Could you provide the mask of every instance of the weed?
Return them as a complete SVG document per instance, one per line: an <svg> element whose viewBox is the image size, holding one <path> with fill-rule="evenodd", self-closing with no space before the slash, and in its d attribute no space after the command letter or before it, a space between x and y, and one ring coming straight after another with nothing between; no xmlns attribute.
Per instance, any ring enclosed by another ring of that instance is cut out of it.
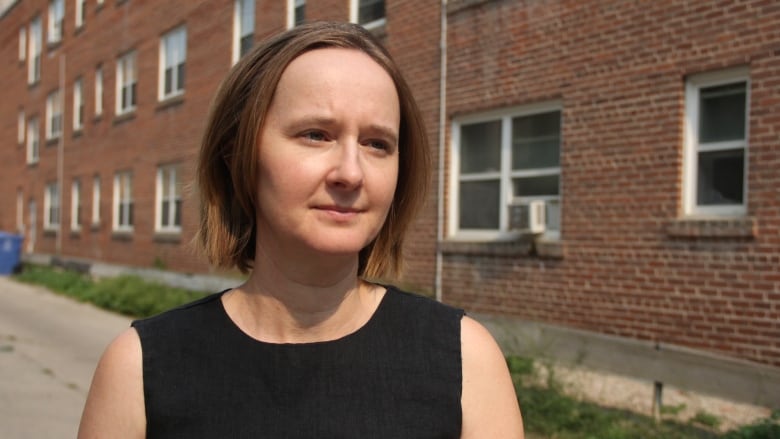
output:
<svg viewBox="0 0 780 439"><path fill-rule="evenodd" d="M690 420L690 422L714 429L715 429L720 425L721 421L718 417L712 414L702 411L698 411Z"/></svg>

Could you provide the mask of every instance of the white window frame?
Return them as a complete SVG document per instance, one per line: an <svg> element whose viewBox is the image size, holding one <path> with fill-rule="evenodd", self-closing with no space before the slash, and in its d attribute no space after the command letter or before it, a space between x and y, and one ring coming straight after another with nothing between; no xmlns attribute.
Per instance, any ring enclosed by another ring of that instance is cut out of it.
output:
<svg viewBox="0 0 780 439"><path fill-rule="evenodd" d="M57 139L62 134L63 128L62 93L63 92L59 89L53 91L47 96L46 107L46 139L48 140Z"/></svg>
<svg viewBox="0 0 780 439"><path fill-rule="evenodd" d="M81 206L81 186L79 180L73 180L71 187L71 194L70 225L71 231L77 232L81 230L81 218L80 214Z"/></svg>
<svg viewBox="0 0 780 439"><path fill-rule="evenodd" d="M136 108L137 102L137 51L132 51L122 56L117 60L116 75L116 114L121 115L133 112ZM122 100L123 96L127 98L126 105L123 106Z"/></svg>
<svg viewBox="0 0 780 439"><path fill-rule="evenodd" d="M24 234L25 227L24 220L24 195L22 189L17 189L16 212L16 229L19 234Z"/></svg>
<svg viewBox="0 0 780 439"><path fill-rule="evenodd" d="M74 83L73 90L73 114L72 112L73 128L75 132L83 129L85 116L85 108L83 96L83 80L80 76Z"/></svg>
<svg viewBox="0 0 780 439"><path fill-rule="evenodd" d="M187 36L186 27L183 25L174 29L163 35L160 41L159 53L158 100L163 100L183 94L186 75L186 56ZM165 85L166 71L171 70L171 90L166 94ZM181 77L179 79L178 71L180 65L183 69Z"/></svg>
<svg viewBox="0 0 780 439"><path fill-rule="evenodd" d="M18 144L23 145L25 141L26 127L26 118L24 110L20 109L18 114L17 129L18 127L17 140Z"/></svg>
<svg viewBox="0 0 780 439"><path fill-rule="evenodd" d="M512 141L511 137L512 121L516 117L531 116L552 112L560 112L561 117L560 150L563 145L563 114L561 102L554 101L544 103L498 110L454 119L451 126L451 149L449 192L448 227L448 239L470 241L503 241L516 239L520 233L509 230L509 220L508 205L512 197L512 179L525 176L557 175L561 177L561 166L523 171L512 171L511 166ZM472 175L471 178L499 180L499 228L490 230L482 229L461 229L459 225L460 200L459 196L460 170L461 155L460 144L461 126L501 120L501 153L500 171ZM557 201L561 213L562 196L559 191L558 196L534 196L533 200ZM560 240L560 230L548 230L543 233L543 238L549 240Z"/></svg>
<svg viewBox="0 0 780 439"><path fill-rule="evenodd" d="M359 23L359 14L360 0L350 0L350 22L360 24L365 28L370 30L386 25L386 12L387 4L385 4L385 16L379 19L370 22L364 23Z"/></svg>
<svg viewBox="0 0 780 439"><path fill-rule="evenodd" d="M92 204L92 208L91 221L93 226L99 225L101 220L100 213L101 182L99 174L93 177Z"/></svg>
<svg viewBox="0 0 780 439"><path fill-rule="evenodd" d="M158 167L156 179L155 192L155 231L166 233L181 233L181 225L175 225L176 211L180 205L181 199L180 174L181 166L176 164ZM164 203L168 201L168 214L169 224L163 224L163 215ZM168 186L168 198L164 197L164 187ZM182 212L178 212L181 219Z"/></svg>
<svg viewBox="0 0 780 439"><path fill-rule="evenodd" d="M27 127L27 164L34 164L39 161L40 147L39 122L37 117L33 117L28 120Z"/></svg>
<svg viewBox="0 0 780 439"><path fill-rule="evenodd" d="M296 10L298 6L304 6L304 22L305 20L305 12L306 0L287 0L287 29L290 29L296 26Z"/></svg>
<svg viewBox="0 0 780 439"><path fill-rule="evenodd" d="M748 178L748 169L750 105L750 75L748 67L740 67L719 71L693 75L686 80L685 103L685 124L683 172L683 214L687 217L728 217L743 216L747 214ZM700 89L704 88L734 83L745 82L746 86L745 119L745 138L737 141L716 142L704 145L699 143L698 138ZM744 148L743 195L743 203L739 205L719 205L697 206L698 154L702 152L735 149Z"/></svg>
<svg viewBox="0 0 780 439"><path fill-rule="evenodd" d="M61 41L63 37L64 17L64 0L50 0L48 10L47 33L47 43L52 44L57 43Z"/></svg>
<svg viewBox="0 0 780 439"><path fill-rule="evenodd" d="M82 27L85 23L86 9L86 0L75 0L75 26L77 29Z"/></svg>
<svg viewBox="0 0 780 439"><path fill-rule="evenodd" d="M36 16L31 22L30 26L28 50L28 84L33 84L40 81L41 71L42 38L42 26L40 16Z"/></svg>
<svg viewBox="0 0 780 439"><path fill-rule="evenodd" d="M94 104L95 106L95 116L101 116L103 112L103 70L102 66L97 66L95 74L95 100Z"/></svg>
<svg viewBox="0 0 780 439"><path fill-rule="evenodd" d="M113 221L113 230L119 232L132 232L134 216L133 210L132 185L133 176L132 171L123 171L115 173L113 192ZM122 211L122 218L120 218L120 206L125 207ZM120 199L121 195L126 195L127 198Z"/></svg>
<svg viewBox="0 0 780 439"><path fill-rule="evenodd" d="M235 65L241 57L241 40L246 36L252 36L254 39L255 23L254 13L255 9L254 0L235 0L234 2L233 45L231 62ZM243 24L244 6L246 6L251 4L251 14L247 14L250 18L251 28L244 29Z"/></svg>
<svg viewBox="0 0 780 439"><path fill-rule="evenodd" d="M19 61L23 63L26 59L27 53L27 30L25 26L22 26L19 30Z"/></svg>
<svg viewBox="0 0 780 439"><path fill-rule="evenodd" d="M57 230L60 224L61 210L61 198L58 183L54 182L46 185L44 192L44 229L49 230Z"/></svg>

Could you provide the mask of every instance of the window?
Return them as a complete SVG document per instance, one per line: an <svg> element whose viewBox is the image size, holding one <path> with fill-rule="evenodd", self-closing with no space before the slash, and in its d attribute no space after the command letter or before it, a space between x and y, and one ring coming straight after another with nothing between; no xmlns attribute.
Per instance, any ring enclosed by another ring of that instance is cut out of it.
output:
<svg viewBox="0 0 780 439"><path fill-rule="evenodd" d="M26 119L25 115L24 110L20 110L18 116L18 129L17 140L20 145L24 145L25 135L25 131Z"/></svg>
<svg viewBox="0 0 780 439"><path fill-rule="evenodd" d="M50 183L46 185L44 196L44 228L51 230L59 227L60 219L60 198L59 187L57 183Z"/></svg>
<svg viewBox="0 0 780 439"><path fill-rule="evenodd" d="M156 207L155 230L165 232L179 232L181 229L181 197L180 176L179 167L175 165L163 166L158 168L156 183Z"/></svg>
<svg viewBox="0 0 780 439"><path fill-rule="evenodd" d="M40 80L41 68L42 36L41 20L39 16L33 19L30 25L30 39L28 48L29 52L28 63L28 84L34 84Z"/></svg>
<svg viewBox="0 0 780 439"><path fill-rule="evenodd" d="M46 105L46 140L58 138L61 134L62 130L62 102L60 90L55 90L48 95Z"/></svg>
<svg viewBox="0 0 780 439"><path fill-rule="evenodd" d="M16 215L16 229L19 234L24 234L24 218L23 214L24 206L24 199L22 188L17 190Z"/></svg>
<svg viewBox="0 0 780 439"><path fill-rule="evenodd" d="M37 163L39 159L39 124L37 118L31 118L27 125L27 163L32 164Z"/></svg>
<svg viewBox="0 0 780 439"><path fill-rule="evenodd" d="M117 62L116 101L116 110L117 114L122 114L130 112L135 109L136 101L136 89L137 85L136 72L136 52L131 52L121 57Z"/></svg>
<svg viewBox="0 0 780 439"><path fill-rule="evenodd" d="M74 132L83 128L84 120L84 116L83 83L82 79L78 78L74 83L73 92L73 126Z"/></svg>
<svg viewBox="0 0 780 439"><path fill-rule="evenodd" d="M74 180L72 184L71 193L71 213L70 217L71 229L73 231L79 231L81 228L81 189L79 180Z"/></svg>
<svg viewBox="0 0 780 439"><path fill-rule="evenodd" d="M132 231L133 225L133 210L132 187L132 173L128 171L116 173L114 180L113 213L113 229L116 231Z"/></svg>
<svg viewBox="0 0 780 439"><path fill-rule="evenodd" d="M164 35L160 44L160 59L159 96L160 100L183 93L184 89L186 50L186 28L182 26Z"/></svg>
<svg viewBox="0 0 780 439"><path fill-rule="evenodd" d="M305 12L306 0L288 0L287 25L288 28L292 28L301 24L305 23Z"/></svg>
<svg viewBox="0 0 780 439"><path fill-rule="evenodd" d="M725 216L744 215L746 211L746 159L748 143L749 77L748 69L733 69L727 71L696 75L688 78L686 86L686 117L684 199L685 214L689 216Z"/></svg>
<svg viewBox="0 0 780 439"><path fill-rule="evenodd" d="M100 222L100 208L101 186L101 181L99 175L95 175L93 178L92 205L92 224L97 226Z"/></svg>
<svg viewBox="0 0 780 439"><path fill-rule="evenodd" d="M552 239L559 237L560 221L560 196L559 187L560 171L561 113L556 103L517 109L512 111L468 118L455 123L453 133L453 166L451 192L453 196L450 219L450 234L454 236L479 239L499 239L503 236L511 236L509 228L509 202L522 203L539 200L545 202L545 236Z"/></svg>
<svg viewBox="0 0 780 439"><path fill-rule="evenodd" d="M86 0L75 0L75 11L76 9L75 18L75 27L78 28L82 27L84 25L86 17Z"/></svg>
<svg viewBox="0 0 780 439"><path fill-rule="evenodd" d="M50 0L48 11L48 18L47 41L49 43L57 43L62 40L63 33L64 11L64 0Z"/></svg>
<svg viewBox="0 0 780 439"><path fill-rule="evenodd" d="M382 0L351 0L350 11L350 22L357 23L369 29L375 28L384 25L386 21L385 14L385 2Z"/></svg>
<svg viewBox="0 0 780 439"><path fill-rule="evenodd" d="M25 61L27 52L27 34L26 29L27 28L23 27L19 29L19 61Z"/></svg>
<svg viewBox="0 0 780 439"><path fill-rule="evenodd" d="M95 116L99 116L102 115L103 109L103 71L101 66L96 68L95 77Z"/></svg>
<svg viewBox="0 0 780 439"><path fill-rule="evenodd" d="M254 33L254 0L235 0L234 26L233 63L235 63L252 48Z"/></svg>

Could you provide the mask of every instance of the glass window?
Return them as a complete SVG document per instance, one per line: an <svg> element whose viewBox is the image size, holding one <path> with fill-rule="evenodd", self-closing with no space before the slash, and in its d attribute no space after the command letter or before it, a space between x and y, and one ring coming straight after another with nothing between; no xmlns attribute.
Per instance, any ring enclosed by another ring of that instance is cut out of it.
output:
<svg viewBox="0 0 780 439"><path fill-rule="evenodd" d="M19 39L18 43L19 51L19 61L25 61L27 53L27 34L26 27L19 28Z"/></svg>
<svg viewBox="0 0 780 439"><path fill-rule="evenodd" d="M27 163L32 164L37 163L39 159L39 126L38 117L29 119L27 126Z"/></svg>
<svg viewBox="0 0 780 439"><path fill-rule="evenodd" d="M159 166L157 174L156 195L157 202L156 227L156 231L178 232L181 228L181 196L180 171L178 165Z"/></svg>
<svg viewBox="0 0 780 439"><path fill-rule="evenodd" d="M44 196L44 227L48 229L55 229L59 226L60 220L60 196L58 183L50 183L46 185Z"/></svg>
<svg viewBox="0 0 780 439"><path fill-rule="evenodd" d="M72 184L71 193L71 216L70 214L71 230L73 231L77 231L81 229L81 189L79 180L74 180Z"/></svg>
<svg viewBox="0 0 780 439"><path fill-rule="evenodd" d="M47 41L50 43L56 43L61 41L63 35L64 13L64 0L52 0L49 2L48 17L48 26Z"/></svg>
<svg viewBox="0 0 780 439"><path fill-rule="evenodd" d="M360 24L369 29L380 26L385 23L386 16L385 11L385 0L352 0L351 7L351 21Z"/></svg>
<svg viewBox="0 0 780 439"><path fill-rule="evenodd" d="M100 212L101 183L100 175L95 175L93 178L92 205L92 224L95 225L99 224L101 219Z"/></svg>
<svg viewBox="0 0 780 439"><path fill-rule="evenodd" d="M122 114L130 112L134 110L136 105L137 80L136 61L136 52L131 52L121 57L117 63L117 89L116 108L117 114Z"/></svg>
<svg viewBox="0 0 780 439"><path fill-rule="evenodd" d="M62 98L60 90L55 90L48 95L46 105L46 112L47 116L46 121L46 135L47 139L51 139L58 138L62 132L62 122L63 118L62 111Z"/></svg>
<svg viewBox="0 0 780 439"><path fill-rule="evenodd" d="M234 31L233 64L250 50L254 41L255 9L254 0L235 0Z"/></svg>
<svg viewBox="0 0 780 439"><path fill-rule="evenodd" d="M75 17L75 21L76 29L84 25L86 18L86 0L75 0L75 11L76 9Z"/></svg>
<svg viewBox="0 0 780 439"><path fill-rule="evenodd" d="M478 118L473 122L467 121L456 123L454 136L457 168L453 175L456 180L451 231L452 235L471 235L487 239L496 238L509 231L509 202L527 203L538 200L545 202L546 215L545 232L547 237L554 238L558 236L560 227L560 182L561 112L552 104L509 112L492 117Z"/></svg>
<svg viewBox="0 0 780 439"><path fill-rule="evenodd" d="M103 70L100 66L96 69L95 76L95 116L99 116L102 115L103 109Z"/></svg>
<svg viewBox="0 0 780 439"><path fill-rule="evenodd" d="M32 84L40 81L41 67L42 37L42 29L40 17L35 17L30 24L30 39L28 47L29 52L28 61L28 84Z"/></svg>
<svg viewBox="0 0 780 439"><path fill-rule="evenodd" d="M84 120L84 113L83 86L83 82L81 78L79 78L74 82L73 93L73 125L74 131L79 130L83 128Z"/></svg>
<svg viewBox="0 0 780 439"><path fill-rule="evenodd" d="M746 211L746 155L748 143L748 92L749 88L748 73L747 69L732 69L727 71L702 74L688 78L686 92L686 111L687 125L685 160L684 200L686 215L712 215L721 216L744 215Z"/></svg>
<svg viewBox="0 0 780 439"><path fill-rule="evenodd" d="M128 171L116 173L114 181L114 205L113 226L114 230L121 231L132 231L133 223L133 209L132 186L132 173Z"/></svg>
<svg viewBox="0 0 780 439"><path fill-rule="evenodd" d="M180 27L170 32L163 36L160 46L161 68L160 74L159 85L160 89L159 98L162 99L183 93L184 88L186 50L186 28Z"/></svg>
<svg viewBox="0 0 780 439"><path fill-rule="evenodd" d="M306 0L287 0L288 6L288 15L287 24L288 28L294 27L304 23L305 21L305 14Z"/></svg>
<svg viewBox="0 0 780 439"><path fill-rule="evenodd" d="M25 131L26 119L24 110L20 110L18 116L18 124L17 122L18 127L17 140L19 144L24 144L25 136Z"/></svg>

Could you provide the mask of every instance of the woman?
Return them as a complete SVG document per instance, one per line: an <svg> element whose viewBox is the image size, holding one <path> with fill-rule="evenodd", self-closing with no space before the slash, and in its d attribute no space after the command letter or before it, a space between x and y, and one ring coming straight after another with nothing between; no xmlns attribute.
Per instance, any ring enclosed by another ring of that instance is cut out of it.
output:
<svg viewBox="0 0 780 439"><path fill-rule="evenodd" d="M109 345L96 370L80 426L79 438L206 437L333 438L523 438L520 412L503 356L487 330L459 310L370 281L398 273L403 237L423 196L429 169L428 148L420 115L409 89L389 55L368 32L352 24L320 23L300 26L259 45L232 69L219 91L211 112L199 159L198 183L202 204L199 241L213 264L252 272L244 285L136 323Z"/></svg>

